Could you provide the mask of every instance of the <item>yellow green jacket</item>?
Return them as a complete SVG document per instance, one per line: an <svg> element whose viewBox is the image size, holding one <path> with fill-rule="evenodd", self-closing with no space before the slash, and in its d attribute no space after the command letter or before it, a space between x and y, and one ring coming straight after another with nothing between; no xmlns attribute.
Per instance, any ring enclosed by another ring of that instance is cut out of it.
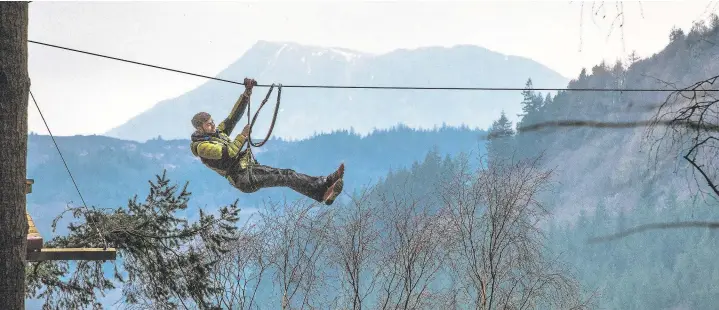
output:
<svg viewBox="0 0 719 310"><path fill-rule="evenodd" d="M228 117L221 122L216 128L216 132L212 133L204 133L197 131L192 134L190 147L193 154L201 159L202 163L222 176L228 179L232 184L233 180L229 176L229 172L234 169L240 168L245 169L252 160L250 153L245 151L239 152L246 139L247 138L239 134L233 140L229 137L239 120L242 116L249 102L251 94L251 90L247 89L237 101Z"/></svg>

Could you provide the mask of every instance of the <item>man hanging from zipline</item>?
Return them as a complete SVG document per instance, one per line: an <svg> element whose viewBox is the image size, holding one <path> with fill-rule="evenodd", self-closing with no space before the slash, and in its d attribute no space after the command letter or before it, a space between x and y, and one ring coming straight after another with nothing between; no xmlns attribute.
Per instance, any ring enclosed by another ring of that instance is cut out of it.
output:
<svg viewBox="0 0 719 310"><path fill-rule="evenodd" d="M191 122L196 131L191 135L191 150L193 154L201 159L202 163L225 178L236 188L245 193L251 193L263 188L276 187L288 187L295 191L319 202L331 205L342 190L343 184L344 164L340 165L338 169L330 175L317 177L298 173L290 169L282 169L261 165L255 160L248 144L247 150L241 150L244 143L253 144L249 139L253 122L246 125L241 133L231 140L229 136L244 113L249 104L253 86L258 85L254 79L244 78L245 90L235 104L228 117L216 126L210 114L206 112L200 112L194 115Z"/></svg>

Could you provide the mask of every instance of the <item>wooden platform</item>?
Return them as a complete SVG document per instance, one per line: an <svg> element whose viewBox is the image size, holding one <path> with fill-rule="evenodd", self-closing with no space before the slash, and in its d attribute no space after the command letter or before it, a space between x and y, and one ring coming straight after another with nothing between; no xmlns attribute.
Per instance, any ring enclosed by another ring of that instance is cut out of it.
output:
<svg viewBox="0 0 719 310"><path fill-rule="evenodd" d="M27 253L27 261L33 261L31 262L39 261L62 260L81 260L85 261L94 260L116 260L116 250L112 248L105 249L101 248L43 248L39 250Z"/></svg>
<svg viewBox="0 0 719 310"><path fill-rule="evenodd" d="M28 223L27 244L27 253L26 260L31 262L55 260L116 260L116 250L112 248L105 249L101 248L43 248L43 239L36 227L29 213L26 213ZM26 194L32 193L32 184L35 184L33 179L26 179Z"/></svg>

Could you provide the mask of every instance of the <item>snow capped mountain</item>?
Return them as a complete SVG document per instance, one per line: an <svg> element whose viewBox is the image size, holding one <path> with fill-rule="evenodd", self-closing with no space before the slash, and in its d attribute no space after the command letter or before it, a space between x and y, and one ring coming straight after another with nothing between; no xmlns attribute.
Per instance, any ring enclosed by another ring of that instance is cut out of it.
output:
<svg viewBox="0 0 719 310"><path fill-rule="evenodd" d="M305 53L309 52L313 56L322 56L326 54L330 54L330 57L335 57L338 55L342 56L348 61L361 57L372 57L374 54L336 47L324 47L308 45L302 45L291 42L280 42L258 41L253 48L263 48L267 47L271 49L276 48L275 58L278 58L283 51L301 51Z"/></svg>
<svg viewBox="0 0 719 310"><path fill-rule="evenodd" d="M526 79L532 77L535 87L565 87L568 80L550 69L529 59L497 53L478 46L458 45L450 48L430 47L397 50L384 54L371 54L338 47L320 47L288 42L258 41L255 45L219 74L218 78L241 81L245 77L254 77L260 84L281 83L285 85L376 86L469 87L523 87ZM301 139L320 132L352 128L359 133L367 133L376 128L386 128L402 123L415 128L431 128L437 125L463 125L487 128L503 109L510 117L520 113L521 92L357 89L283 88L282 93L282 104L274 134L287 139ZM150 109L107 133L108 136L143 141L161 135L164 139L187 138L192 131L189 120L197 111L207 111L219 119L224 118L243 90L237 85L211 80L180 96L160 102ZM276 89L263 111L254 130L259 138L267 130L276 96ZM266 94L267 88L257 88L253 94L252 114Z"/></svg>

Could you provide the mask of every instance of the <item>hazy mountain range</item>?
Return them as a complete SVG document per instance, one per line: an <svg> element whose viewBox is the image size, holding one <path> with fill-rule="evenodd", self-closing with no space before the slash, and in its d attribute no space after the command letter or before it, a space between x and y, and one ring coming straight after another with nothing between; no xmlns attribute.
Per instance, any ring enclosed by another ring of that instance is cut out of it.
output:
<svg viewBox="0 0 719 310"><path fill-rule="evenodd" d="M299 197L292 191L285 188L270 188L251 194L245 194L232 187L225 179L205 167L189 150L189 140L149 140L144 143L99 136L72 136L55 138L87 204L102 207L115 207L125 205L128 199L137 194L141 200L148 191L148 180L152 180L164 170L172 181L181 186L189 181L193 204L212 210L239 200L239 205L248 210L255 208L266 198ZM401 125L388 130L376 131L364 138L349 131L337 131L330 134L324 134L300 141L287 141L272 139L260 148L253 148L253 152L262 164L283 168L288 168L311 175L325 175L335 170L341 161L347 165L345 175L347 192L376 182L390 171L409 167L414 163L422 161L431 149L435 149L441 156L456 155L461 152L472 153L473 158L483 152L485 131L446 127L423 131L417 131ZM28 207L42 233L49 233L50 220L62 211L66 203L80 204L81 200L50 136L30 135L28 143L28 178L36 179L32 194L28 195Z"/></svg>
<svg viewBox="0 0 719 310"><path fill-rule="evenodd" d="M530 59L502 54L478 46L458 45L450 48L427 47L410 50L402 49L379 55L373 55L345 49L308 46L294 43L259 41L224 70L218 74L217 78L240 81L245 77L255 78L261 84L281 83L285 85L345 85L445 87L524 87L526 80L532 77L535 87L564 87L569 80L556 72ZM388 128L401 122L413 128L431 128L437 125L465 125L487 129L503 108L512 120L520 111L520 91L470 91L283 88L282 104L274 134L285 139L305 138L315 133L352 128L360 134L367 134L374 128ZM243 90L244 86L209 80L200 86L176 97L163 101L119 126L107 132L106 136L142 141L160 136L166 139L187 138L191 131L190 118L198 111L208 111L218 119L224 118ZM260 115L256 129L260 137L268 127L277 92L275 91ZM259 87L253 92L253 112L265 96L267 88Z"/></svg>

